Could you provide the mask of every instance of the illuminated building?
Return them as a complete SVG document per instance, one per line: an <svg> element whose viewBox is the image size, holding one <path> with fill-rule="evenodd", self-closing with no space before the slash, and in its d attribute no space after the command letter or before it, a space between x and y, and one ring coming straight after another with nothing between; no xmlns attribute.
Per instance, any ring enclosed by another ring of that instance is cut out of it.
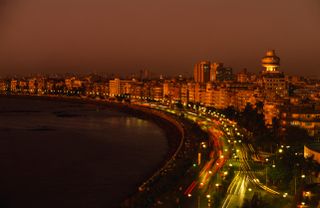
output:
<svg viewBox="0 0 320 208"><path fill-rule="evenodd" d="M221 69L222 67L223 69L223 63L222 63L215 62L211 64L210 77L210 81L213 82L217 81L217 71Z"/></svg>
<svg viewBox="0 0 320 208"><path fill-rule="evenodd" d="M10 88L11 92L16 92L17 91L18 81L16 80L11 80L10 84Z"/></svg>
<svg viewBox="0 0 320 208"><path fill-rule="evenodd" d="M223 66L223 63L214 62L212 63L208 61L202 61L199 63L194 65L194 81L200 83L206 83L210 81L212 82L221 81L230 81L234 79L232 68Z"/></svg>
<svg viewBox="0 0 320 208"><path fill-rule="evenodd" d="M261 62L263 67L265 67L265 69L264 73L279 73L278 69L280 66L280 58L277 56L276 55L274 50L269 50L265 53L267 54L262 58Z"/></svg>
<svg viewBox="0 0 320 208"><path fill-rule="evenodd" d="M304 149L304 157L306 158L308 158L313 157L311 158L319 164L320 164L320 145L318 144L311 144L307 146L305 144Z"/></svg>
<svg viewBox="0 0 320 208"><path fill-rule="evenodd" d="M182 101L183 98L181 97L187 96L185 95L183 96L182 93L181 84L171 80L166 80L163 84L163 96L164 100L171 103L173 101ZM188 102L186 101L185 101L183 102ZM186 85L185 83L184 85Z"/></svg>
<svg viewBox="0 0 320 208"><path fill-rule="evenodd" d="M183 104L187 104L189 101L189 96L188 85L184 83L185 84L181 84L180 91L180 99Z"/></svg>
<svg viewBox="0 0 320 208"><path fill-rule="evenodd" d="M65 84L67 89L72 89L72 78L67 78L69 79L65 79Z"/></svg>
<svg viewBox="0 0 320 208"><path fill-rule="evenodd" d="M249 103L253 106L255 106L256 102L257 102L255 96L255 92L252 90L239 90L233 94L231 98L231 102L232 106L234 106L236 110L243 111L248 103Z"/></svg>
<svg viewBox="0 0 320 208"><path fill-rule="evenodd" d="M171 83L167 81L165 81L163 85L163 96L164 98L169 96L170 94L170 87L172 87L172 83Z"/></svg>
<svg viewBox="0 0 320 208"><path fill-rule="evenodd" d="M238 73L237 76L237 82L244 83L249 82L249 76L247 70L248 69L244 69Z"/></svg>
<svg viewBox="0 0 320 208"><path fill-rule="evenodd" d="M280 58L276 55L274 50L268 50L265 55L261 60L261 63L264 68L262 72L258 81L261 90L259 94L260 95L260 99L265 104L263 109L265 118L265 122L267 126L271 127L273 118L279 118L280 112L279 108L284 104L285 100L289 97L288 90L288 83L284 73L279 71L280 65Z"/></svg>
<svg viewBox="0 0 320 208"><path fill-rule="evenodd" d="M308 134L313 137L318 138L320 138L320 107L319 105L309 104L302 104L298 105L287 105L280 108L281 116L281 123L284 128L289 125L294 126L296 126L304 129L307 130Z"/></svg>
<svg viewBox="0 0 320 208"><path fill-rule="evenodd" d="M27 83L25 80L21 80L17 83L19 83L18 86L18 90L21 94L22 93L26 94L28 92Z"/></svg>
<svg viewBox="0 0 320 208"><path fill-rule="evenodd" d="M172 88L172 101L180 101L181 99L181 91L180 86L181 85L177 84Z"/></svg>
<svg viewBox="0 0 320 208"><path fill-rule="evenodd" d="M50 80L49 79L46 83L46 91L48 92L54 89L55 83L54 81Z"/></svg>
<svg viewBox="0 0 320 208"><path fill-rule="evenodd" d="M223 64L222 66L217 68L216 73L216 80L219 81L232 81L234 79L233 72L232 68L228 67L223 67Z"/></svg>
<svg viewBox="0 0 320 208"><path fill-rule="evenodd" d="M189 102L196 103L195 94L195 83L193 82L188 82L187 85L189 96Z"/></svg>
<svg viewBox="0 0 320 208"><path fill-rule="evenodd" d="M278 118L280 113L279 110L279 104L277 102L265 101L263 106L263 110L264 114L265 124L269 127L271 127L273 123L273 118Z"/></svg>
<svg viewBox="0 0 320 208"><path fill-rule="evenodd" d="M157 101L161 100L163 97L163 86L159 85L155 85L157 86L153 86L151 92L151 98Z"/></svg>
<svg viewBox="0 0 320 208"><path fill-rule="evenodd" d="M206 88L205 84L196 83L195 86L195 102L198 103L203 104L205 101L205 96Z"/></svg>
<svg viewBox="0 0 320 208"><path fill-rule="evenodd" d="M261 62L263 67L265 68L262 72L262 84L264 88L265 92L265 96L268 100L272 100L277 98L275 97L280 97L282 98L288 96L287 82L286 82L284 74L278 70L280 66L280 58L276 55L274 50L270 50L268 51L267 51L265 56L262 58Z"/></svg>
<svg viewBox="0 0 320 208"><path fill-rule="evenodd" d="M109 91L109 84L105 83L93 83L91 87L91 93L92 93L101 97L105 97Z"/></svg>
<svg viewBox="0 0 320 208"><path fill-rule="evenodd" d="M82 84L81 80L78 79L74 79L76 80L73 80L72 86L73 90L75 88L79 88L83 85Z"/></svg>
<svg viewBox="0 0 320 208"><path fill-rule="evenodd" d="M231 105L231 98L229 94L229 91L224 87L220 87L216 89L215 89L211 92L213 101L213 106L218 109L222 109L226 108Z"/></svg>
<svg viewBox="0 0 320 208"><path fill-rule="evenodd" d="M132 81L130 80L120 80L120 93L123 94L131 94L132 92L132 83L131 85Z"/></svg>
<svg viewBox="0 0 320 208"><path fill-rule="evenodd" d="M45 79L44 78L40 78L38 79L37 80L37 91L39 95L42 95L44 93L45 89Z"/></svg>
<svg viewBox="0 0 320 208"><path fill-rule="evenodd" d="M206 91L205 98L205 102L204 102L206 106L213 106L214 103L213 98L213 93L214 87L212 82L208 82L206 85Z"/></svg>
<svg viewBox="0 0 320 208"><path fill-rule="evenodd" d="M29 93L33 94L34 93L35 93L37 88L36 83L36 79L29 79L28 84L28 89Z"/></svg>
<svg viewBox="0 0 320 208"><path fill-rule="evenodd" d="M120 94L121 92L120 83L120 79L116 78L114 80L110 80L109 83L109 95L111 96L115 96Z"/></svg>
<svg viewBox="0 0 320 208"><path fill-rule="evenodd" d="M6 81L2 80L0 82L0 92L2 93L6 93L7 89L7 85Z"/></svg>
<svg viewBox="0 0 320 208"><path fill-rule="evenodd" d="M293 90L293 95L299 98L300 98L301 102L303 100L311 100L315 101L319 100L319 96L320 88L315 85L309 85L305 84L302 86L295 86L296 89Z"/></svg>
<svg viewBox="0 0 320 208"><path fill-rule="evenodd" d="M79 88L83 85L82 84L81 80L77 79L75 78L77 77L73 77L65 79L65 84L67 89L70 90Z"/></svg>
<svg viewBox="0 0 320 208"><path fill-rule="evenodd" d="M205 83L209 81L210 81L210 75L211 63L208 61L201 61L200 63L196 64L195 63L194 70L194 81L197 82L201 83Z"/></svg>
<svg viewBox="0 0 320 208"><path fill-rule="evenodd" d="M202 83L189 82L187 85L188 94L189 102L196 103L204 104L206 99L206 85Z"/></svg>
<svg viewBox="0 0 320 208"><path fill-rule="evenodd" d="M143 88L143 83L141 82L132 82L131 85L131 94L132 98L136 99L140 99L141 98L143 93L142 94Z"/></svg>

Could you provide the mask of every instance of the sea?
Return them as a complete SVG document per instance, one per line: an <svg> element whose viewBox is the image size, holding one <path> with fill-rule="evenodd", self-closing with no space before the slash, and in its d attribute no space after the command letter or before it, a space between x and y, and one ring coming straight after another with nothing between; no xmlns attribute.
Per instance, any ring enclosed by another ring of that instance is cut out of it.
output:
<svg viewBox="0 0 320 208"><path fill-rule="evenodd" d="M108 208L119 207L120 203L132 194L138 191L138 186L156 170L163 161L168 151L168 144L164 130L150 121L135 117L102 105L67 101L23 98L0 97L0 207L18 208L22 207L41 208L70 208L74 207L81 208Z"/></svg>

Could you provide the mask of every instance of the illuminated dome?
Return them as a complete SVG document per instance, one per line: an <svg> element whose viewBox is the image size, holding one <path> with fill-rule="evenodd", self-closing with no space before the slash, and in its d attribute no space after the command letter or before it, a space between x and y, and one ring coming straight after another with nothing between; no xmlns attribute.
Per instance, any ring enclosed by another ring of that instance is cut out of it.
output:
<svg viewBox="0 0 320 208"><path fill-rule="evenodd" d="M262 66L266 68L266 72L276 72L278 67L280 66L280 58L277 56L276 55L274 50L269 50L265 53L267 54L262 58L261 63L262 61Z"/></svg>

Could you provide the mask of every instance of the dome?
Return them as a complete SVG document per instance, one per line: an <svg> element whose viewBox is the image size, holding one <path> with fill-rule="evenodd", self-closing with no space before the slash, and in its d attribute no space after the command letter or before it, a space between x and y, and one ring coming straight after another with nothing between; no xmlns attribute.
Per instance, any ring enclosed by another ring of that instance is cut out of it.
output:
<svg viewBox="0 0 320 208"><path fill-rule="evenodd" d="M262 61L262 66L265 67L279 67L280 65L280 58L277 56L276 55L274 50L269 50L265 53L267 54L262 58L261 63Z"/></svg>
<svg viewBox="0 0 320 208"><path fill-rule="evenodd" d="M266 56L277 56L275 54L275 50L269 50L266 52Z"/></svg>

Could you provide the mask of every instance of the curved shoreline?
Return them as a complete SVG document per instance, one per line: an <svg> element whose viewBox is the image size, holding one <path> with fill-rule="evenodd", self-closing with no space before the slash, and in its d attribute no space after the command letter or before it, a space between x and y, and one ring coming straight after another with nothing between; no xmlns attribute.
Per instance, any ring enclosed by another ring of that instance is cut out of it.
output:
<svg viewBox="0 0 320 208"><path fill-rule="evenodd" d="M164 120L170 123L176 127L176 128L180 133L179 144L177 148L173 154L168 156L170 156L170 158L165 162L166 163L162 166L150 177L139 187L139 191L144 191L146 187L147 189L148 184L152 182L156 177L160 175L162 171L163 171L175 160L183 145L185 137L184 134L184 129L182 125L174 119L168 115L160 111L149 108L131 105L132 106L127 106L131 109L135 110L155 116Z"/></svg>
<svg viewBox="0 0 320 208"><path fill-rule="evenodd" d="M77 102L83 104L91 104L104 106L112 110L120 111L132 116L148 120L158 126L164 131L166 135L166 139L168 143L168 151L163 159L155 169L145 174L147 176L145 180L141 182L139 188L136 193L132 193L123 201L132 201L137 192L142 191L148 188L155 179L160 176L165 169L172 164L181 149L184 142L184 129L182 125L175 119L167 114L158 110L153 109L145 107L124 104L118 103L108 102L100 100L84 99L72 97L54 97L32 96L11 95L9 96L5 95L1 95L1 97L12 98L43 100L55 101L70 102Z"/></svg>

